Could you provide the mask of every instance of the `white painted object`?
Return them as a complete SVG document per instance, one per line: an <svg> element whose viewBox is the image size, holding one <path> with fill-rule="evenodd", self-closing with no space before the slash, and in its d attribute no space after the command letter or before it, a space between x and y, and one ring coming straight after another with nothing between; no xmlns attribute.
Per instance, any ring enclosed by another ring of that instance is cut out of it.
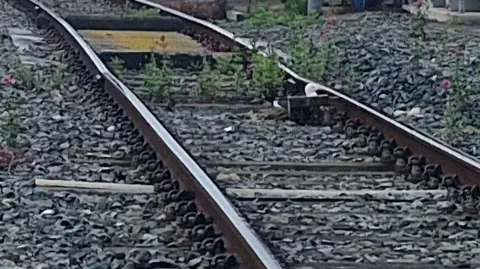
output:
<svg viewBox="0 0 480 269"><path fill-rule="evenodd" d="M322 88L321 87L319 84L315 83L308 83L305 87L305 95L308 97L318 96L317 92L316 91Z"/></svg>
<svg viewBox="0 0 480 269"><path fill-rule="evenodd" d="M234 126L230 126L223 129L225 130L223 131L228 132L233 132L234 130Z"/></svg>
<svg viewBox="0 0 480 269"><path fill-rule="evenodd" d="M422 110L418 107L415 107L411 109L408 113L409 116L416 115L420 113L421 111Z"/></svg>

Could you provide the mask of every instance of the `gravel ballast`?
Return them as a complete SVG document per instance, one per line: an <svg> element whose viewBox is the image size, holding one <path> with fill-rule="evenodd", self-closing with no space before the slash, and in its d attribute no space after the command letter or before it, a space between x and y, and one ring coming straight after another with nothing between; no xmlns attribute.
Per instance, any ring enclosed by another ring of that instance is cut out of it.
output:
<svg viewBox="0 0 480 269"><path fill-rule="evenodd" d="M33 179L50 179L122 183L151 184L148 170L152 164L146 167L144 159L138 159L127 141L128 136L122 135L129 123L107 110L109 102L83 72L76 62L64 60L66 51L39 38L47 36L47 32L37 30L29 22L26 15L13 8L4 1L0 1L0 48L3 52L0 62L0 98L1 142L6 150L16 152L15 165L0 167L0 188L2 195L0 265L6 268L143 268L195 268L208 265L204 255L194 248L192 240L188 238L179 219L174 218L176 203L167 202L166 198L160 194L142 194L88 193L69 190L47 190L34 185ZM33 87L27 87L17 74L20 69L11 69L12 59L19 56L33 63L39 79ZM6 114L13 110L19 125L17 145L6 145L7 133L13 132L13 127L5 125ZM33 37L25 40L36 40L19 49L12 43L10 34L13 28L18 28L16 32ZM53 74L61 63L76 67L62 71L65 78L60 86L53 88ZM9 105L12 109L5 111Z"/></svg>
<svg viewBox="0 0 480 269"><path fill-rule="evenodd" d="M322 83L350 95L360 101L386 113L390 116L453 144L471 155L480 156L480 136L478 131L480 111L476 104L479 100L477 61L480 39L477 34L470 31L432 23L428 24L425 29L427 36L421 56L422 67L416 66L411 59L414 54L414 39L410 36L412 32L412 15L399 13L366 12L366 13L339 16L335 19L328 19L325 25L310 26L300 31L304 40L311 38L317 47L326 42L334 42L339 52L335 55L340 67L329 67ZM471 88L471 99L464 114L465 123L461 130L465 138L458 141L446 140L444 114L446 98L451 90L441 88L441 82L446 79L451 80L455 69L457 55L462 55L463 74L466 79L465 83ZM287 26L252 29L247 22L217 22L218 25L231 31L238 37L255 38L268 41L275 47L290 54L292 45L288 38L288 34L291 29ZM353 83L348 81L350 69L353 71ZM451 52L454 47L456 52Z"/></svg>
<svg viewBox="0 0 480 269"><path fill-rule="evenodd" d="M472 265L477 266L477 219L464 212L462 205L447 201L441 196L409 202L402 201L391 203L372 201L360 198L349 202L326 202L321 206L288 202L269 203L257 202L235 203L240 210L264 240L270 243L274 252L288 268L327 268L324 263L348 263L351 268L356 268L357 263L367 264L386 261L411 267L415 265L433 265L440 267ZM348 139L326 127L299 126L292 122L268 119L270 113L243 112L233 111L234 107L227 109L168 107L150 103L149 107L200 163L229 160L242 161L289 161L301 163L317 163L322 160L369 162L373 160L362 156L365 152L353 152L354 139ZM374 177L365 177L363 181L354 181L359 185L349 184L350 177L333 177L337 184L331 183L329 179L317 177L319 189L391 189L408 189L417 187L392 176L385 176L385 185L376 185L380 180ZM125 244L148 244L144 241L152 240L154 247L157 241L170 241L173 237L156 236L137 239L138 234L155 234L147 221L133 222L136 227L144 225L149 227L141 231L132 231L126 237L132 240L119 241ZM280 187L267 180L257 185L252 182L261 180L236 175L232 171L228 175L220 174L228 186L227 177L240 182L240 187ZM299 182L313 178L277 177L269 181L292 182L279 186L293 189L303 186ZM398 110L411 111L418 103L408 104L417 98L406 96L402 108L392 106L393 113ZM143 209L145 197L141 196L138 204L129 204L133 197L118 198L127 206L131 205L134 210ZM373 70L367 71L361 65L356 71L359 78L377 76L373 81L377 81L381 73L372 74ZM176 250L170 252L158 252L182 265L183 260ZM99 236L106 242L119 240L113 235L114 230L107 230ZM144 210L144 214L164 220L163 211L148 207L155 212ZM365 82L365 88L359 91L360 95L368 90L370 99L376 90ZM135 220L132 212L119 211L117 216ZM107 214L102 212L97 213L98 208L85 205L93 216ZM106 203L100 197L89 196L90 203ZM170 223L173 227L167 226L167 230L180 235L175 224ZM127 254L130 263L139 258L132 254ZM381 97L370 101L379 108ZM63 7L62 15L71 12L71 7ZM411 113L410 119L418 117L419 113ZM67 212L69 208L63 205L61 212ZM152 102L151 98L142 97L145 102ZM345 156L347 151L357 156ZM367 69L376 67L376 61ZM326 76L336 76L333 71ZM105 254L106 243L101 248ZM137 88L133 91L145 93ZM391 81L388 76L383 81ZM51 210L43 214L47 216ZM105 255L109 261L111 256Z"/></svg>
<svg viewBox="0 0 480 269"><path fill-rule="evenodd" d="M478 264L475 226L479 223L473 212L475 205L452 201L444 195L425 195L419 198L411 198L406 194L394 197L387 201L371 198L367 195L359 197L337 197L340 201L323 200L302 202L284 199L272 202L252 198L247 202L242 195L229 194L229 198L241 214L267 245L284 268L368 268L447 268L451 266L474 266ZM373 162L379 162L378 158L370 158L355 138L348 138L326 126L302 126L275 116L278 111L258 104L248 109L237 103L222 107L217 104L202 104L182 103L168 108L163 104L153 101L138 81L139 73L129 70L121 78L129 81L132 90L148 103L149 108L210 175L218 186L228 194L228 190L236 189L259 193L259 189L276 190L328 191L339 190L346 193L357 190L385 192L400 190L437 189L440 185L425 185L408 182L403 177L387 171L367 171L362 175L328 173L328 168L318 168L319 171L306 171L299 168L277 168L278 163L291 162L297 165L346 162L356 162L354 170ZM193 77L193 74L176 72L176 89L184 84L183 91L176 91L187 93L194 83L181 77ZM236 166L232 163L250 162L258 164Z"/></svg>
<svg viewBox="0 0 480 269"><path fill-rule="evenodd" d="M430 23L426 26L427 38L423 45L424 49L421 54L422 67L416 66L411 59L414 52L414 39L410 36L412 32L412 16L408 14L383 12L367 12L367 13L344 15L329 19L324 26L314 25L302 30L303 39L312 38L315 44L319 46L327 41L335 43L338 48L338 52L335 57L340 66L328 68L322 83L350 95L356 99L375 108L400 121L449 143L467 153L476 157L480 157L479 110L474 104L478 101L478 75L476 71L479 39L475 33L452 27ZM446 79L451 80L456 64L456 54L463 54L466 82L471 89L470 101L464 114L464 123L460 131L463 137L459 139L447 139L446 135L444 111L447 98L451 90L441 88L441 83ZM286 26L253 29L247 22L235 22L217 21L218 25L233 32L235 36L265 40L286 53L290 53L292 45L288 38L290 28ZM122 14L129 13L127 8L104 1L87 1L75 2L60 0L41 1L64 16L71 14ZM456 53L449 51L453 44L460 45Z"/></svg>

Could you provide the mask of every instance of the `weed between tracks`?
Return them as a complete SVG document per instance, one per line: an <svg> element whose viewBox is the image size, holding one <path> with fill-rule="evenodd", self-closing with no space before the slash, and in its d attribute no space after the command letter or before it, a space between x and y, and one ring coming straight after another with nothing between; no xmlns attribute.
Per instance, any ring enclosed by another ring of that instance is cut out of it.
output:
<svg viewBox="0 0 480 269"><path fill-rule="evenodd" d="M278 25L292 25L305 26L322 23L322 17L318 14L307 15L307 0L283 0L284 8L284 12L277 12L271 11L266 5L261 5L249 6L248 23L251 27L268 27Z"/></svg>
<svg viewBox="0 0 480 269"><path fill-rule="evenodd" d="M35 69L31 66L21 62L20 58L15 57L10 59L9 73L2 78L0 82L2 90L9 91L16 91L13 87L20 88L31 91L48 91L48 94L57 105L61 106L63 98L60 91L65 85L67 81L66 70L66 66L61 64L44 67L40 69ZM19 156L19 148L29 142L20 139L20 134L23 128L20 120L20 116L15 108L16 104L7 99L1 109L0 118L0 166L8 166L9 172L12 164Z"/></svg>
<svg viewBox="0 0 480 269"><path fill-rule="evenodd" d="M201 70L199 74L197 79L198 83L194 88L192 94L197 97L205 96L210 99L215 100L216 95L220 91L221 87L217 80L221 76L221 72L217 69L213 69L209 61L204 58L201 66Z"/></svg>
<svg viewBox="0 0 480 269"><path fill-rule="evenodd" d="M289 39L293 45L290 54L293 68L308 78L318 81L323 81L327 68L336 68L338 63L336 62L338 49L333 42L326 42L319 46L315 46L312 39L303 39L296 30L292 30L289 35Z"/></svg>
<svg viewBox="0 0 480 269"><path fill-rule="evenodd" d="M52 98L59 95L59 90L65 85L66 79L66 66L61 64L57 66L39 69L36 70L31 66L22 63L20 58L15 57L10 59L10 74L3 77L1 81L2 86L9 90L13 90L12 86L20 87L29 90L41 90L39 91L48 90ZM18 147L18 139L21 128L20 120L15 109L15 104L7 100L3 108L0 119L0 132L2 139L2 146L4 151L7 148L14 148Z"/></svg>
<svg viewBox="0 0 480 269"><path fill-rule="evenodd" d="M12 69L14 74L15 74L15 77L21 81L21 85L26 88L28 89L35 88L41 88L41 81L40 74L38 70L37 71L33 70L34 69L29 66L25 65L21 62L20 58L14 58L10 60L11 66L10 68Z"/></svg>
<svg viewBox="0 0 480 269"><path fill-rule="evenodd" d="M222 57L217 60L217 65L216 65L220 72L222 74L233 77L233 85L234 91L239 92L246 86L250 86L244 83L247 79L247 74L245 71L244 64L245 60L241 56L235 55L229 57Z"/></svg>
<svg viewBox="0 0 480 269"><path fill-rule="evenodd" d="M36 70L31 66L22 63L20 58L14 58L10 59L11 64L10 68L12 72L19 81L18 85L26 89L39 90L48 90L52 91L59 90L63 87L67 80L66 74L66 66L62 64L54 67L38 69Z"/></svg>
<svg viewBox="0 0 480 269"><path fill-rule="evenodd" d="M242 56L238 55L227 56L223 55L214 60L208 59L211 57L204 57L202 62L191 66L194 72L187 75L196 82L192 85L188 94L196 100L215 101L220 93L225 94L231 92L245 96L249 90L253 90L263 97L269 100L273 100L277 95L278 90L282 87L285 75L278 65L278 56L273 54L268 57L264 57L258 54L255 53ZM175 95L175 90L178 90L178 82L183 83L186 74L184 70L173 68L174 62L163 54L161 62L155 56L152 52L150 59L141 72L142 85L150 94L152 99L161 102L167 102L174 101ZM126 73L123 61L117 58L112 58L109 63L110 67L114 73L120 76ZM250 59L251 64L246 69L246 59Z"/></svg>
<svg viewBox="0 0 480 269"><path fill-rule="evenodd" d="M162 60L159 67L157 63L153 52L150 59L150 62L146 64L145 69L143 76L143 86L150 90L155 99L161 101L170 100L171 96L170 88L172 85L172 74L171 63L166 56Z"/></svg>
<svg viewBox="0 0 480 269"><path fill-rule="evenodd" d="M274 53L270 53L267 57L259 54L254 54L252 59L253 63L253 70L252 77L253 87L259 91L265 96L267 100L272 99L276 96L276 92L283 83L285 74L282 69L278 65L278 61L279 57Z"/></svg>
<svg viewBox="0 0 480 269"><path fill-rule="evenodd" d="M121 59L117 57L115 57L110 60L109 64L114 72L116 74L121 76L122 75L125 73L125 67L124 69L125 62Z"/></svg>

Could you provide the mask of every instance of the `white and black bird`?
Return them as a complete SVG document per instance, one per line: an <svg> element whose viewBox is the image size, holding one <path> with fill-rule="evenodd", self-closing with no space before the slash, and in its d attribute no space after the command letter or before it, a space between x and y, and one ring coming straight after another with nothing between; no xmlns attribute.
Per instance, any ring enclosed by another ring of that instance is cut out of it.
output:
<svg viewBox="0 0 480 269"><path fill-rule="evenodd" d="M306 96L309 97L317 96L317 90L321 89L321 87L319 84L315 83L309 83L305 86L304 91ZM273 106L277 108L283 108L276 99L273 103Z"/></svg>
<svg viewBox="0 0 480 269"><path fill-rule="evenodd" d="M308 97L318 96L317 91L321 89L321 86L319 84L315 83L308 83L305 87L305 95Z"/></svg>

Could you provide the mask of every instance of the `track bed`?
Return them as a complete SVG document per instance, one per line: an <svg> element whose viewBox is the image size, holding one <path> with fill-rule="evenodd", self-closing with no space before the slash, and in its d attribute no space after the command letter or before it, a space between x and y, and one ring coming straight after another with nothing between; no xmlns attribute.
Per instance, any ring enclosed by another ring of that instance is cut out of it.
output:
<svg viewBox="0 0 480 269"><path fill-rule="evenodd" d="M71 81L77 88L61 87L63 99L60 103L57 116L45 123L51 125L64 117L68 127L60 132L73 136L69 131L78 121L78 134L92 133L80 139L64 138L46 150L52 157L40 157L33 167L16 165L13 171L20 181L32 169L42 177L113 183L144 184L125 190L132 192L148 187L148 194L80 194L31 186L31 181L21 190L34 202L39 195L46 204L45 208L38 202L36 222L46 227L62 225L64 234L76 233L80 238L66 239L48 235L52 248L65 249L64 244L70 244L68 253L75 252L77 260L68 262L70 267L94 263L113 267L236 268L232 252L244 258L242 268L253 268L245 258L257 261L260 255L269 260L268 253L247 227L241 228L245 219L268 247L283 268L309 269L318 268L478 268L478 186L460 186L457 178L443 175L438 166L427 164L425 160L380 134L375 128L349 118L333 104L336 99L332 95L309 99L280 98L285 109L272 108L269 94L284 96L305 90L279 74L272 79L284 79L265 92L256 86L255 72L269 64L246 53L232 52L249 60L228 71L219 71L222 65L218 57L228 57L232 48L178 19L111 6L104 3L43 1L79 29L79 33L121 81L125 83L206 172L235 208L228 210L229 203L211 194L217 191L208 179L167 135L152 118L145 110L136 120L137 131L119 107L91 81L80 65L70 62L72 74L88 77ZM157 29L130 29L144 19L167 22ZM125 87L116 82L109 87L117 89L116 101L131 95ZM152 151L138 132L147 132L149 142L157 146ZM93 17L88 15L112 15L107 12L117 13L122 18ZM102 79L114 81L108 71L101 71ZM98 255L82 255L86 245ZM75 231L76 223L87 223L89 227ZM18 186L12 183L5 188L13 194ZM91 19L100 21L103 27L86 23ZM211 213L207 217L197 210L197 206ZM130 25L120 22L128 13ZM66 254L58 250L54 257L63 258ZM54 39L55 33L50 30L44 33ZM223 237L228 239L230 249L225 248ZM164 163L177 173L171 175ZM19 258L12 257L11 261L21 264ZM119 68L120 59L128 69ZM170 58L174 67L165 67ZM46 146L31 150L40 153ZM71 215L74 210L81 212L77 217ZM137 113L131 107L127 113Z"/></svg>
<svg viewBox="0 0 480 269"><path fill-rule="evenodd" d="M285 268L380 268L386 266L390 268L448 268L452 266L475 266L477 220L474 205L465 201L455 202L450 199L448 190L438 181L409 182L401 175L394 172L393 166L385 163L377 152L372 155L368 145L362 143L362 137L348 135L335 129L335 123L325 126L299 125L279 110L260 104L244 102L247 96L257 97L246 90L237 94L239 102L235 102L235 91L227 86L223 87L219 95L230 93L227 99L220 99L217 104L201 101L192 93L196 86L196 72L176 70L174 106L157 101L142 84L142 71L130 70L120 76L133 90L147 102L150 109L210 175L233 203L237 209L270 248Z"/></svg>
<svg viewBox="0 0 480 269"><path fill-rule="evenodd" d="M312 38L314 47L319 51L318 56L308 56L320 60L326 44L332 44L337 48L332 59L323 77L314 77L322 71L306 73L298 64L288 63L293 70L311 79L322 82L327 86L347 94L400 121L440 138L467 153L476 156L480 156L478 116L480 112L474 105L479 100L478 80L469 78L478 77L478 70L473 62L478 52L479 34L466 28L428 22L424 28L426 34L425 41L413 36L419 19L411 14L396 12L366 12L361 14L349 14L325 16L325 23L317 22L295 30L296 24L279 25L252 25L249 20L240 22L218 21L217 25L232 32L237 37L260 40L264 43L268 43L280 50L287 56L302 53L299 42L291 38L292 35L301 36L304 42ZM447 134L453 129L446 125L446 102L452 98L454 92L463 90L466 86L469 90L468 108L461 112L466 125L453 137ZM457 81L457 86L453 86L447 82ZM266 24L269 16L264 15Z"/></svg>

